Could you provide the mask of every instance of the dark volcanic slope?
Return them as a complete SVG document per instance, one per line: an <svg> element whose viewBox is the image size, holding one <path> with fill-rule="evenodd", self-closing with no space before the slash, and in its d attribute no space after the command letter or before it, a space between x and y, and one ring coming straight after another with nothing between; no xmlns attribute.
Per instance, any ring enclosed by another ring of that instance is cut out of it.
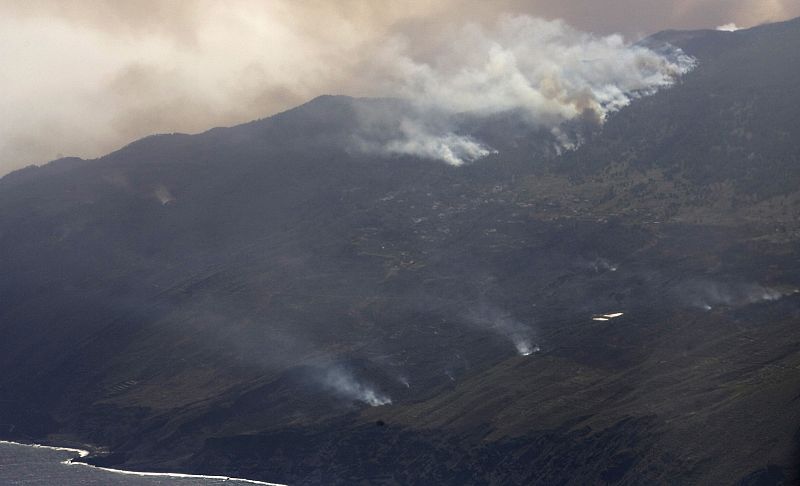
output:
<svg viewBox="0 0 800 486"><path fill-rule="evenodd" d="M522 131L512 117L464 122L501 151L469 167L454 168L432 161L365 154L351 149L363 112L398 115L408 108L399 101L323 97L272 118L197 135L165 135L146 138L98 160L67 159L13 173L0 180L0 428L3 436L88 442L115 453L98 460L131 468L180 469L303 484L772 484L797 480L800 373L800 227L798 223L800 163L800 21L737 32L667 32L647 42L673 42L699 58L699 67L673 88L638 101L615 115L578 150L557 158L542 148L542 133ZM519 356L514 344L540 348L531 356ZM391 398L392 404L370 408L370 399ZM625 312L611 320L592 320L593 315Z"/></svg>

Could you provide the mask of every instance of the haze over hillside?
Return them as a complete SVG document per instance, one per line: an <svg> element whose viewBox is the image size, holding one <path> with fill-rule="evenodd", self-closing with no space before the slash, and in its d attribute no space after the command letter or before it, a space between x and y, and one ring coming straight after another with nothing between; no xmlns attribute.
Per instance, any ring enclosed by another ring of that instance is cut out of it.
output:
<svg viewBox="0 0 800 486"><path fill-rule="evenodd" d="M515 16L493 26L449 33L444 39L457 39L450 56L423 62L401 47L391 52L402 97L322 96L274 116L194 135L174 134L145 137L98 159L65 158L0 178L0 435L5 438L89 444L96 464L135 469L218 474L292 484L783 484L798 481L800 327L800 164L800 19L736 31L665 31L631 45L614 36L586 34L560 23Z"/></svg>
<svg viewBox="0 0 800 486"><path fill-rule="evenodd" d="M621 32L631 42L658 30L712 28L733 23L743 28L800 16L800 4L793 0L605 0L598 2L579 0L498 0L491 2L471 0L373 2L369 0L321 1L261 0L85 0L65 2L58 0L0 0L0 56L5 62L0 84L4 95L0 101L0 174L64 156L97 157L151 133L200 132L214 126L233 125L286 110L318 95L393 96L403 95L391 81L401 55L422 64L455 54L453 35L467 25L479 25L492 39L498 18L503 15L565 20L566 24L601 37ZM395 54L387 65L387 52Z"/></svg>

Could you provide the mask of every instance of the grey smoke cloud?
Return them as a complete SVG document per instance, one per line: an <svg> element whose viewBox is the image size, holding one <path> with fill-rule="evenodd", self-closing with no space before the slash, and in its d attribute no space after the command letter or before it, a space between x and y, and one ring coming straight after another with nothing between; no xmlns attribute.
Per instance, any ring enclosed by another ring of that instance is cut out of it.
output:
<svg viewBox="0 0 800 486"><path fill-rule="evenodd" d="M454 166L459 166L465 163L474 161L489 155L494 152L491 148L468 135L461 135L451 132L436 133L427 131L423 120L406 118L402 122L400 128L400 137L390 141L383 148L386 152L394 154L413 155L441 161Z"/></svg>
<svg viewBox="0 0 800 486"><path fill-rule="evenodd" d="M527 356L533 353L540 351L540 347L535 341L535 330L530 326L520 322L507 313L503 312L496 308L486 305L482 305L470 310L466 317L468 323L473 326L493 332L509 340L514 346L518 354L522 356Z"/></svg>
<svg viewBox="0 0 800 486"><path fill-rule="evenodd" d="M322 1L258 0L25 0L0 0L0 54L4 65L0 73L0 111L0 174L31 163L41 163L61 155L98 156L137 138L156 132L198 132L214 126L235 124L275 113L320 94L386 95L391 83L375 83L375 76L364 76L364 69L399 38L407 41L397 53L409 61L404 70L430 65L429 73L419 72L413 78L465 82L465 77L452 76L452 67L438 62L447 40L464 38L461 26L471 24L491 40L498 16L504 13L549 19L562 18L583 31L599 33L598 39L617 31L633 38L665 28L708 28L733 23L741 27L800 15L800 3L790 0L610 0L599 2L592 0L499 0L493 3L468 0L374 2L367 0ZM480 155L483 151L468 140L459 140L453 156L462 160ZM435 138L424 143L421 150L442 151ZM401 140L392 149L399 151L410 150ZM424 91L435 97L435 87L427 84ZM475 104L466 97L460 101L467 106ZM500 41L502 53L509 45Z"/></svg>
<svg viewBox="0 0 800 486"><path fill-rule="evenodd" d="M512 111L522 116L531 126L550 129L565 148L572 148L577 142L564 137L558 127L565 122L589 115L601 122L611 113L629 104L633 99L651 94L674 83L677 78L693 68L696 62L678 49L666 54L628 43L620 35L598 36L576 30L560 20L551 21L525 16L503 16L494 26L486 27L471 23L443 37L431 60L417 60L409 50L409 41L398 36L380 48L374 64L374 84L387 93L404 97L417 106L420 118L406 118L401 125L402 136L386 145L387 151L443 160L452 165L461 165L493 153L493 149L470 137L440 128L443 119L463 113L490 115ZM439 131L432 131L426 114L434 113L439 121Z"/></svg>
<svg viewBox="0 0 800 486"><path fill-rule="evenodd" d="M691 305L706 310L710 310L718 306L741 306L764 302L775 301L800 292L796 289L785 287L771 287L755 283L743 282L719 282L707 280L694 280L684 284L679 290L684 300Z"/></svg>
<svg viewBox="0 0 800 486"><path fill-rule="evenodd" d="M328 389L339 395L349 399L358 401L374 407L391 404L393 400L387 395L382 393L372 386L356 378L349 370L337 365L333 365L326 370L322 379L322 384Z"/></svg>

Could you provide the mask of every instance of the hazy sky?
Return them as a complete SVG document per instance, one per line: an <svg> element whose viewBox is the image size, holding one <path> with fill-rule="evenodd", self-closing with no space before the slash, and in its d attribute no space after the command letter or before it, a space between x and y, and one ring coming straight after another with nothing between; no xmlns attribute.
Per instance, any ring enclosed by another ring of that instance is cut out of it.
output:
<svg viewBox="0 0 800 486"><path fill-rule="evenodd" d="M548 19L561 18L578 29L603 35L618 32L632 39L667 28L713 28L731 22L743 27L800 16L800 3L796 0L478 0L405 1L353 0L0 0L0 113L0 174L29 164L45 162L60 155L98 156L146 134L161 132L195 132L219 125L229 125L267 116L323 93L362 95L388 94L370 61L389 44L403 44L405 54L422 61L442 53L452 32L472 22L492 26L502 14L523 14Z"/></svg>

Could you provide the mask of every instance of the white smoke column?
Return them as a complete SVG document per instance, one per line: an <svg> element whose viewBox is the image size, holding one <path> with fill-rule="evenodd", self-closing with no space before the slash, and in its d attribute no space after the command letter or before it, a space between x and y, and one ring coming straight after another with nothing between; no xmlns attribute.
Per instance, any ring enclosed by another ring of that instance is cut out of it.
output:
<svg viewBox="0 0 800 486"><path fill-rule="evenodd" d="M601 37L578 31L559 20L551 21L524 16L503 16L494 29L486 29L472 24L446 35L440 53L425 61L416 60L411 55L408 41L398 37L385 46L372 69L389 94L398 94L418 105L420 113L435 112L452 116L462 113L489 115L513 111L521 113L532 126L550 129L565 148L573 148L576 141L565 140L558 127L565 122L589 115L601 122L611 113L629 104L633 99L651 94L670 85L695 66L695 61L677 48L668 53L657 53L645 47L626 43L620 35ZM491 154L492 149L473 139L439 128L435 130L421 120L406 120L401 138L386 145L387 151L440 159L454 166Z"/></svg>
<svg viewBox="0 0 800 486"><path fill-rule="evenodd" d="M345 397L359 401L374 407L390 404L393 402L390 397L377 391L372 387L360 382L349 371L337 366L328 369L323 379L323 384L330 389Z"/></svg>
<svg viewBox="0 0 800 486"><path fill-rule="evenodd" d="M726 23L728 24L721 25L717 27L716 28L717 31L734 32L739 30L739 27L734 23Z"/></svg>
<svg viewBox="0 0 800 486"><path fill-rule="evenodd" d="M775 301L798 292L795 290L783 289L752 283L722 283L710 281L696 281L686 284L682 290L692 305L709 311L716 306L740 306L758 303Z"/></svg>
<svg viewBox="0 0 800 486"><path fill-rule="evenodd" d="M523 356L527 356L540 351L540 347L534 343L534 332L532 328L516 320L508 314L488 306L484 306L474 310L467 316L468 322L481 328L490 330L508 339L514 346L518 353Z"/></svg>
<svg viewBox="0 0 800 486"><path fill-rule="evenodd" d="M588 266L593 270L598 273L606 271L616 272L618 269L618 265L604 258L598 258L590 262Z"/></svg>
<svg viewBox="0 0 800 486"><path fill-rule="evenodd" d="M156 189L154 193L155 196L159 201L162 205L165 205L175 200L175 199L171 192L163 185L159 185Z"/></svg>
<svg viewBox="0 0 800 486"><path fill-rule="evenodd" d="M385 147L388 152L399 154L410 154L443 161L454 166L459 166L482 158L490 154L494 151L471 137L452 133L437 135L430 133L422 126L409 119L404 119L401 125L402 138L390 141Z"/></svg>
<svg viewBox="0 0 800 486"><path fill-rule="evenodd" d="M407 377L400 375L397 379L399 382L407 388L411 388L410 382L409 381Z"/></svg>

